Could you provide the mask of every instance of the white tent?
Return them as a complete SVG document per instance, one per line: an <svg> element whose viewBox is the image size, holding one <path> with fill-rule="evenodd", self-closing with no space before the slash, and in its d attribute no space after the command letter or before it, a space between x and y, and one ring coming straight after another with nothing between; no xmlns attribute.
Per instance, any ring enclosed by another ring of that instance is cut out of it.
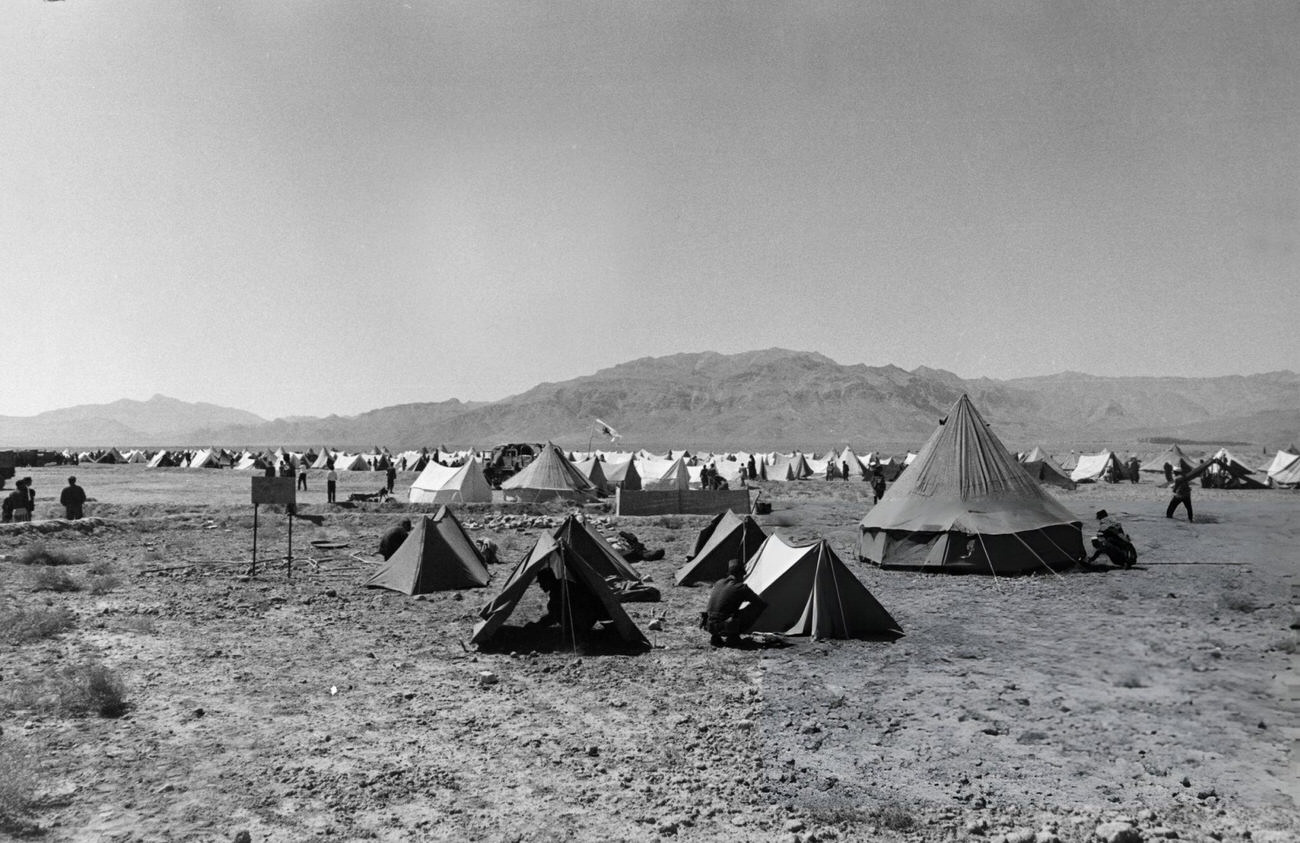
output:
<svg viewBox="0 0 1300 843"><path fill-rule="evenodd" d="M171 463L168 451L164 449L158 451L147 463L148 468L170 467Z"/></svg>
<svg viewBox="0 0 1300 843"><path fill-rule="evenodd" d="M1096 454L1081 454L1074 469L1070 472L1070 479L1075 482L1096 482L1105 478L1108 467L1114 464L1117 472L1122 476L1123 466L1116 454L1112 451L1107 450Z"/></svg>
<svg viewBox="0 0 1300 843"><path fill-rule="evenodd" d="M1267 475L1275 486L1283 487L1292 487L1300 485L1300 455L1294 455L1290 462L1280 467L1272 469Z"/></svg>
<svg viewBox="0 0 1300 843"><path fill-rule="evenodd" d="M492 502L492 490L485 478L481 464L476 458L472 458L460 467L448 467L430 460L411 486L409 497L410 503L428 503L438 504L488 502Z"/></svg>
<svg viewBox="0 0 1300 843"><path fill-rule="evenodd" d="M335 456L334 467L335 471L370 471L371 467L364 456L356 454L349 455L345 454L339 454Z"/></svg>
<svg viewBox="0 0 1300 843"><path fill-rule="evenodd" d="M684 461L679 457L672 460L650 459L637 459L635 465L641 479L641 489L646 490L666 490L677 489L686 490L690 488L690 476Z"/></svg>
<svg viewBox="0 0 1300 843"><path fill-rule="evenodd" d="M187 465L188 468L220 468L220 462L217 452L213 449L204 449L199 451L192 457Z"/></svg>

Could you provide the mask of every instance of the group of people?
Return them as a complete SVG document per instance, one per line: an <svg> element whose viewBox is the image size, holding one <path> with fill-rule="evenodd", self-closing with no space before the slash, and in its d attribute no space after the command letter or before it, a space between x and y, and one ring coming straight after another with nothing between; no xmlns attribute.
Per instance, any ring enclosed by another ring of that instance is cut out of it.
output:
<svg viewBox="0 0 1300 843"><path fill-rule="evenodd" d="M729 482L721 477L717 469L710 465L705 465L700 472L701 489L706 490L724 490L729 488ZM739 477L743 485L745 478L745 469L742 465L739 470Z"/></svg>
<svg viewBox="0 0 1300 843"><path fill-rule="evenodd" d="M1111 461L1106 469L1105 478L1107 482L1112 483L1121 482L1126 479L1131 483L1139 483L1140 462L1136 456L1131 456L1127 462L1120 462L1116 459Z"/></svg>
<svg viewBox="0 0 1300 843"><path fill-rule="evenodd" d="M17 481L13 491L5 497L0 507L0 519L5 523L30 521L35 511L36 495L31 477L25 477ZM86 492L77 483L76 476L69 476L67 485L60 494L60 505L64 507L65 517L70 520L76 520L84 517L84 506L87 500Z"/></svg>

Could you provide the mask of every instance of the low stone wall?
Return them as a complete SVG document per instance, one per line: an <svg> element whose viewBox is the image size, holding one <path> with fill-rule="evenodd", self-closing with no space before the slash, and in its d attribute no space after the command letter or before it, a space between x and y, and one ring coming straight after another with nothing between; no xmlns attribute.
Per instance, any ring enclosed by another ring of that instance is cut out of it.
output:
<svg viewBox="0 0 1300 843"><path fill-rule="evenodd" d="M750 512L751 508L749 489L711 491L675 490L653 491L630 491L618 489L615 500L615 514L622 516L643 516L677 514L718 515L730 509L742 514Z"/></svg>

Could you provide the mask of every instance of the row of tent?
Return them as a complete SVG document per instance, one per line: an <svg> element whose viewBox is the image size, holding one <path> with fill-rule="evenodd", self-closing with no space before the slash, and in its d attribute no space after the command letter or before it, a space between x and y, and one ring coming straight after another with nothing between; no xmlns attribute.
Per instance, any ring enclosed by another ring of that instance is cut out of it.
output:
<svg viewBox="0 0 1300 843"><path fill-rule="evenodd" d="M702 531L687 576L678 575L678 585L707 582L724 576L730 555L743 552L746 563L746 582L766 604L751 616L744 631L813 636L817 638L875 638L902 635L902 628L823 540L795 546L776 535L769 535L750 518L728 513L715 519ZM627 644L644 646L647 640L620 604L630 595L644 593L642 576L596 531L572 515L553 531L541 535L525 557L514 567L496 595L481 608L470 642L488 644L510 617L529 588L546 572L564 593L562 607L580 603L599 606L599 614ZM367 581L365 586L387 588L408 595L487 586L491 577L478 548L449 508L444 506L435 515L421 517L399 549ZM572 624L560 617L561 633L577 636Z"/></svg>

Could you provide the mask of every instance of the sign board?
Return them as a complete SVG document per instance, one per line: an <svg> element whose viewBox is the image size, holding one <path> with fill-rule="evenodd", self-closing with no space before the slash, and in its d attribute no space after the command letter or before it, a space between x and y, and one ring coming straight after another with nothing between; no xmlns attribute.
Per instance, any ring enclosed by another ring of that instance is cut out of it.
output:
<svg viewBox="0 0 1300 843"><path fill-rule="evenodd" d="M252 476L251 499L252 504L276 504L290 506L296 505L296 482L294 477L278 477Z"/></svg>

